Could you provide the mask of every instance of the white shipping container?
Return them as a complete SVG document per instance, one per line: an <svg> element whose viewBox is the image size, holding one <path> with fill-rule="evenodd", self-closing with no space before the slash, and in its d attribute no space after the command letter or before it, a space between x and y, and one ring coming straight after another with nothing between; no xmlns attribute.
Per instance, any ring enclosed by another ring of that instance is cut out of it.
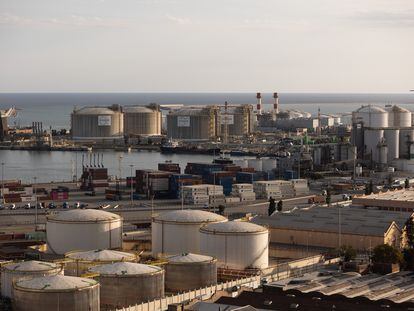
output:
<svg viewBox="0 0 414 311"><path fill-rule="evenodd" d="M225 200L226 203L236 203L240 202L240 198L238 197L226 197Z"/></svg>

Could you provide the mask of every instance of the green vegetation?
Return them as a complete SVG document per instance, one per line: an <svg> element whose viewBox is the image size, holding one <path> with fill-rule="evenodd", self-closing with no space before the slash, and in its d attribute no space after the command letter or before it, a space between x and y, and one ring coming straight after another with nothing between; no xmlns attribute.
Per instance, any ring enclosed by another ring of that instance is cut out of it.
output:
<svg viewBox="0 0 414 311"><path fill-rule="evenodd" d="M339 253L341 257L343 257L345 262L347 262L355 259L357 255L357 252L352 246L348 245L344 245L339 249Z"/></svg>
<svg viewBox="0 0 414 311"><path fill-rule="evenodd" d="M269 201L268 214L270 217L276 210L276 203L274 198L270 197Z"/></svg>
<svg viewBox="0 0 414 311"><path fill-rule="evenodd" d="M283 202L281 199L277 204L277 209L280 213L282 211L283 207Z"/></svg>
<svg viewBox="0 0 414 311"><path fill-rule="evenodd" d="M398 264L402 264L404 261L403 255L402 255L401 251L394 247L387 244L382 244L384 245L379 245L374 248L373 252L372 261L375 263Z"/></svg>

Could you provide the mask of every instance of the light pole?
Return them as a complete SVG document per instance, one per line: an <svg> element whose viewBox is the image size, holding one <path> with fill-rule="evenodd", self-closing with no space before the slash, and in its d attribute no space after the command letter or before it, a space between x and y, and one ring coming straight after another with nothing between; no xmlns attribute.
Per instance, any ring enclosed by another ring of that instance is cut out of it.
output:
<svg viewBox="0 0 414 311"><path fill-rule="evenodd" d="M131 173L130 177L131 175L130 181L131 185L130 186L130 192L131 208L133 205L133 177L132 179L133 173L133 166L134 165L130 164L130 169Z"/></svg>
<svg viewBox="0 0 414 311"><path fill-rule="evenodd" d="M1 170L2 186L2 200L3 204L5 204L4 191L4 167L5 163L3 161L1 164Z"/></svg>

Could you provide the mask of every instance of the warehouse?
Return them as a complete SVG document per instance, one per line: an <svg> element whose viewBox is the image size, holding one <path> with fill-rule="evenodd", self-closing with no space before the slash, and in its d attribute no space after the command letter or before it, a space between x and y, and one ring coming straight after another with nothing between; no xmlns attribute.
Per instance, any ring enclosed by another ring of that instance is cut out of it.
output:
<svg viewBox="0 0 414 311"><path fill-rule="evenodd" d="M365 251L381 244L389 244L398 247L403 246L402 233L405 223L412 214L407 212L386 212L375 210L352 208L330 208L317 207L308 209L295 210L291 212L275 213L271 216L259 216L253 219L254 223L269 227L270 235L270 256L297 258L311 254L313 249L319 251L336 248L340 245L348 245L360 251Z"/></svg>
<svg viewBox="0 0 414 311"><path fill-rule="evenodd" d="M398 190L385 192L381 192L377 194L366 195L354 197L352 201L353 204L365 207L373 207L377 208L381 210L385 210L401 212L414 212L414 190Z"/></svg>

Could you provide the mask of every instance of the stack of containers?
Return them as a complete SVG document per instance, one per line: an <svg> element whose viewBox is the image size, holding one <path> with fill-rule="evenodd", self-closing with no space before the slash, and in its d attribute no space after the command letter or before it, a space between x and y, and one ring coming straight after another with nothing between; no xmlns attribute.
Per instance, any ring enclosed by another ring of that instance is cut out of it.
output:
<svg viewBox="0 0 414 311"><path fill-rule="evenodd" d="M254 183L255 181L272 180L276 177L275 176L273 172L237 172L236 177L236 182L239 183Z"/></svg>
<svg viewBox="0 0 414 311"><path fill-rule="evenodd" d="M231 194L236 197L238 197L241 202L250 201L255 201L256 199L256 195L253 190L253 185L251 184L245 183L243 184L234 184L232 189L232 193Z"/></svg>
<svg viewBox="0 0 414 311"><path fill-rule="evenodd" d="M178 163L174 163L166 162L164 163L159 163L158 166L158 170L161 171L171 172L173 173L180 174L181 172L181 171L180 167Z"/></svg>
<svg viewBox="0 0 414 311"><path fill-rule="evenodd" d="M268 199L271 197L275 199L279 199L291 197L295 195L292 183L288 181L278 180L272 181L258 181L253 184L253 188L257 198L260 199Z"/></svg>
<svg viewBox="0 0 414 311"><path fill-rule="evenodd" d="M209 175L214 172L222 171L222 164L214 163L188 163L185 169L185 174L189 174L198 175L202 176L204 182L208 175Z"/></svg>
<svg viewBox="0 0 414 311"><path fill-rule="evenodd" d="M136 189L137 193L145 194L147 195L154 196L154 198L165 198L170 196L169 188L169 180L172 172L167 172L151 170L136 170Z"/></svg>
<svg viewBox="0 0 414 311"><path fill-rule="evenodd" d="M220 185L223 186L223 191L224 195L228 195L231 193L232 187L233 182L236 175L236 172L232 171L219 171L211 173L207 177L206 175L205 181L210 184Z"/></svg>
<svg viewBox="0 0 414 311"><path fill-rule="evenodd" d="M222 185L205 185L207 188L207 192L209 197L209 201L210 205L217 206L226 202L225 199L225 195L223 194L224 188Z"/></svg>
<svg viewBox="0 0 414 311"><path fill-rule="evenodd" d="M184 203L188 204L192 204L196 205L201 204L208 204L209 202L208 190L206 186L207 185L195 185L191 186L183 186L182 189L182 193L181 193L184 199Z"/></svg>
<svg viewBox="0 0 414 311"><path fill-rule="evenodd" d="M4 186L1 187L2 195L4 197L4 201L7 203L11 203L28 202L35 201L35 197L33 193L33 187L30 185L22 185L20 181L8 181L4 182Z"/></svg>
<svg viewBox="0 0 414 311"><path fill-rule="evenodd" d="M294 190L296 196L301 196L309 194L309 189L308 184L306 179L292 179L291 182L293 186Z"/></svg>
<svg viewBox="0 0 414 311"><path fill-rule="evenodd" d="M201 176L188 174L173 174L170 176L169 183L169 187L170 193L172 198L180 198L181 186L185 186L198 185L202 184L202 180Z"/></svg>
<svg viewBox="0 0 414 311"><path fill-rule="evenodd" d="M51 200L56 201L64 201L68 200L69 196L69 192L68 188L64 187L59 187L55 189L53 189L51 190L50 195Z"/></svg>
<svg viewBox="0 0 414 311"><path fill-rule="evenodd" d="M81 176L82 182L81 189L84 190L102 190L107 187L109 186L108 179L108 173L107 168L85 168L83 169L82 178Z"/></svg>

